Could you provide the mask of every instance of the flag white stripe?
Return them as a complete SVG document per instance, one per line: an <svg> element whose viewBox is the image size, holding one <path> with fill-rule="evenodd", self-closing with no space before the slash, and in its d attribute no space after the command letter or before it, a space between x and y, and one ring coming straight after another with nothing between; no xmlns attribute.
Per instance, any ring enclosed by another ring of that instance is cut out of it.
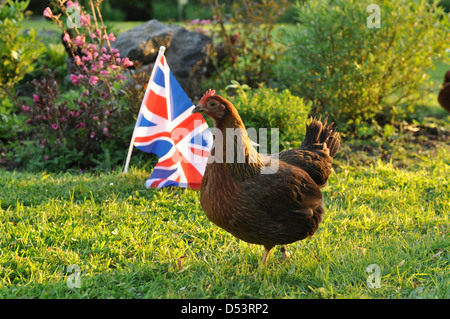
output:
<svg viewBox="0 0 450 319"><path fill-rule="evenodd" d="M154 82L153 81L150 85L150 89L156 94L164 98L166 98L166 92L165 88L159 85Z"/></svg>

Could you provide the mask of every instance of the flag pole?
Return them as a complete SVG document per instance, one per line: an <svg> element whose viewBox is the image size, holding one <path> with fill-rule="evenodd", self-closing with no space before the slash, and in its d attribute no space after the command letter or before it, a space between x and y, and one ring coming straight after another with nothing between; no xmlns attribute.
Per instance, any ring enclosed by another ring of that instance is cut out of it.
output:
<svg viewBox="0 0 450 319"><path fill-rule="evenodd" d="M142 114L143 108L147 106L145 106L145 102L150 91L150 85L154 79L156 73L157 65L158 62L165 51L165 46L161 46L159 50L159 52L154 65L152 71L147 87L144 97L142 101L138 116L133 132L129 147L125 165L124 169L124 173L128 172L129 163L130 161L136 135L136 130L140 123L142 118Z"/></svg>

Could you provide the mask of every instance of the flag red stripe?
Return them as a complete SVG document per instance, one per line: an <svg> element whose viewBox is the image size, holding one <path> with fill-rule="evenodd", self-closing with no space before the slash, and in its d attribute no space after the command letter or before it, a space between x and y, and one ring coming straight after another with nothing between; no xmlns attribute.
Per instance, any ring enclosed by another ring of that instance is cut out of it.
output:
<svg viewBox="0 0 450 319"><path fill-rule="evenodd" d="M149 136L139 136L135 137L135 143L141 143L148 142L154 139L161 137L166 137L171 138L171 133L167 132L163 132Z"/></svg>
<svg viewBox="0 0 450 319"><path fill-rule="evenodd" d="M149 111L157 115L166 119L168 118L168 113L167 109L166 98L156 94L154 91L150 90L148 97L145 103L146 106Z"/></svg>

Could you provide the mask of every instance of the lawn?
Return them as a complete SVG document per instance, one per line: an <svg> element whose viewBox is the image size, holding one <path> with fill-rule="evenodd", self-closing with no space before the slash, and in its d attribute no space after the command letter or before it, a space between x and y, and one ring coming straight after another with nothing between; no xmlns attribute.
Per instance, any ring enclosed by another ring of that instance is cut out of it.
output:
<svg viewBox="0 0 450 319"><path fill-rule="evenodd" d="M146 190L143 184L150 173L135 167L127 175L120 172L72 174L68 173L53 174L0 171L0 297L5 298L450 298L449 254L450 166L450 146L441 142L436 147L425 149L419 154L416 146L404 157L400 148L393 148L391 160L383 161L374 157L369 162L351 154L340 155L328 185L323 189L326 206L325 218L317 233L310 239L290 245L291 259L280 262L281 253L277 250L265 265L261 263L263 248L239 241L209 222L201 209L198 192L184 189ZM379 286L368 267L379 270ZM75 271L67 272L69 265L76 265ZM343 153L349 153L344 146Z"/></svg>

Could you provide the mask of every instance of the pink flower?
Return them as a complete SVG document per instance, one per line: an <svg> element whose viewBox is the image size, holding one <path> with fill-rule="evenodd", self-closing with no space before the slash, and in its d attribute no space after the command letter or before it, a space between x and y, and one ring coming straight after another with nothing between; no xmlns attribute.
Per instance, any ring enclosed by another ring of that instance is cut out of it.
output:
<svg viewBox="0 0 450 319"><path fill-rule="evenodd" d="M120 58L120 53L118 49L113 48L112 50L111 48L111 53L115 56L113 57Z"/></svg>
<svg viewBox="0 0 450 319"><path fill-rule="evenodd" d="M70 77L70 79L74 85L78 85L79 83L79 76L78 76L75 74L71 74Z"/></svg>
<svg viewBox="0 0 450 319"><path fill-rule="evenodd" d="M91 61L92 59L92 54L89 52L87 52L86 55L83 56L82 59L83 62L87 61Z"/></svg>
<svg viewBox="0 0 450 319"><path fill-rule="evenodd" d="M82 65L83 63L78 55L77 54L74 58L75 63L78 65Z"/></svg>
<svg viewBox="0 0 450 319"><path fill-rule="evenodd" d="M47 6L43 13L43 16L48 18L51 19L52 19L53 15L53 14L50 8L48 7Z"/></svg>
<svg viewBox="0 0 450 319"><path fill-rule="evenodd" d="M108 132L108 128L106 126L103 130L105 133Z"/></svg>
<svg viewBox="0 0 450 319"><path fill-rule="evenodd" d="M96 30L95 33L93 33L90 35L92 39L99 38L101 37L101 32L100 30Z"/></svg>
<svg viewBox="0 0 450 319"><path fill-rule="evenodd" d="M94 51L97 49L97 45L92 43L89 43L91 44L87 44L89 45L87 46L89 50Z"/></svg>
<svg viewBox="0 0 450 319"><path fill-rule="evenodd" d="M74 38L73 43L77 46L82 46L85 42L85 36L83 36L77 35L75 39Z"/></svg>
<svg viewBox="0 0 450 319"><path fill-rule="evenodd" d="M99 80L100 79L96 76L90 76L89 81L90 84L93 85L97 84L97 83Z"/></svg>
<svg viewBox="0 0 450 319"><path fill-rule="evenodd" d="M89 95L89 90L85 90L87 91L81 93L81 96L82 98Z"/></svg>
<svg viewBox="0 0 450 319"><path fill-rule="evenodd" d="M63 41L68 42L70 42L71 38L70 40L70 37L68 33L64 33L63 40Z"/></svg>
<svg viewBox="0 0 450 319"><path fill-rule="evenodd" d="M83 122L80 122L80 128L84 129L86 126L87 125Z"/></svg>
<svg viewBox="0 0 450 319"><path fill-rule="evenodd" d="M95 137L95 132L91 132L90 137L91 139Z"/></svg>
<svg viewBox="0 0 450 319"><path fill-rule="evenodd" d="M22 105L22 110L25 112L29 112L30 111L30 107L25 105Z"/></svg>
<svg viewBox="0 0 450 319"><path fill-rule="evenodd" d="M111 55L107 54L102 54L102 56L100 58L101 61L105 61L105 62L111 59Z"/></svg>
<svg viewBox="0 0 450 319"><path fill-rule="evenodd" d="M42 102L41 101L38 95L34 94L33 93L33 98L36 103Z"/></svg>
<svg viewBox="0 0 450 319"><path fill-rule="evenodd" d="M78 2L74 2L70 0L68 2L67 0L66 6L69 7L75 6L79 6Z"/></svg>
<svg viewBox="0 0 450 319"><path fill-rule="evenodd" d="M99 119L98 116L93 116L93 120L97 121Z"/></svg>
<svg viewBox="0 0 450 319"><path fill-rule="evenodd" d="M112 64L108 66L111 70L115 70L115 69L119 68L119 66Z"/></svg>
<svg viewBox="0 0 450 319"><path fill-rule="evenodd" d="M110 115L110 113L108 109L106 109L105 112L106 115Z"/></svg>
<svg viewBox="0 0 450 319"><path fill-rule="evenodd" d="M99 69L103 69L104 67L104 62L100 60L99 60L97 64L97 65Z"/></svg>
<svg viewBox="0 0 450 319"><path fill-rule="evenodd" d="M193 20L190 22L193 24L198 24L200 21L198 18Z"/></svg>
<svg viewBox="0 0 450 319"><path fill-rule="evenodd" d="M81 24L81 26L88 26L92 23L90 21L90 17L89 15L85 15L81 14L80 18Z"/></svg>
<svg viewBox="0 0 450 319"><path fill-rule="evenodd" d="M52 123L52 129L57 130L58 128L58 124L54 123L53 125Z"/></svg>
<svg viewBox="0 0 450 319"><path fill-rule="evenodd" d="M121 74L119 77L121 80L126 80L127 78L127 77Z"/></svg>
<svg viewBox="0 0 450 319"><path fill-rule="evenodd" d="M211 22L211 20L209 19L205 20L201 20L200 23L201 25L210 24Z"/></svg>
<svg viewBox="0 0 450 319"><path fill-rule="evenodd" d="M122 62L122 63L124 67L128 67L133 66L133 62L131 60L130 61L128 57L127 57L123 59Z"/></svg>
<svg viewBox="0 0 450 319"><path fill-rule="evenodd" d="M115 41L116 38L115 37L113 33L108 34L110 35L103 35L103 39L106 39L104 40L108 39L110 41Z"/></svg>
<svg viewBox="0 0 450 319"><path fill-rule="evenodd" d="M46 154L44 157L44 160L48 160L49 158L48 154L47 156Z"/></svg>
<svg viewBox="0 0 450 319"><path fill-rule="evenodd" d="M70 112L69 110L69 114L72 118L73 116L74 118L75 112L71 110Z"/></svg>

